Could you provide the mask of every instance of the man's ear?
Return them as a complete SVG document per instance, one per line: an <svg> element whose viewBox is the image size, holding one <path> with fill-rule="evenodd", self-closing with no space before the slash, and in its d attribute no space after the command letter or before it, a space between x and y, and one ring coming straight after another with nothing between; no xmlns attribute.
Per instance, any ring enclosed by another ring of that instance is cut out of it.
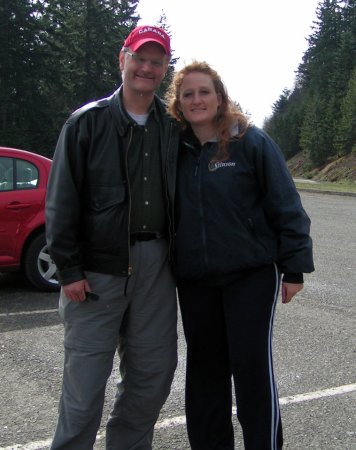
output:
<svg viewBox="0 0 356 450"><path fill-rule="evenodd" d="M124 70L125 62L125 53L121 50L119 54L119 67L122 72Z"/></svg>

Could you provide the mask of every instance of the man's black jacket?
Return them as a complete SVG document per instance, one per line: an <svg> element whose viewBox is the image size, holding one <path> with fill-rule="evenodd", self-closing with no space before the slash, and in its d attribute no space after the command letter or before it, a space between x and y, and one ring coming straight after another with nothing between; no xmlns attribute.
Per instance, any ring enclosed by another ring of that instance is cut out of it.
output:
<svg viewBox="0 0 356 450"><path fill-rule="evenodd" d="M57 267L60 285L68 284L84 278L84 270L123 276L127 276L131 271L129 256L130 202L130 186L128 180L127 155L134 126L123 109L120 88L110 97L86 105L74 112L63 126L56 148L48 186L46 202L46 229L49 252ZM160 143L166 202L169 215L169 230L171 240L173 233L173 221L176 169L179 135L178 125L166 114L162 101L155 96L155 107L160 119Z"/></svg>

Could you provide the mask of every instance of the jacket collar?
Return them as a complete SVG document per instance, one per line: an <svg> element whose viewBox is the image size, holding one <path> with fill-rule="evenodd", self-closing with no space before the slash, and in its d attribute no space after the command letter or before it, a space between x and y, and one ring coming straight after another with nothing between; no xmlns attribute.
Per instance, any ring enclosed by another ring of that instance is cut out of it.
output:
<svg viewBox="0 0 356 450"><path fill-rule="evenodd" d="M122 136L126 135L126 134L133 123L124 106L122 98L122 84L113 94L109 99L110 109L112 115L118 128L119 134ZM151 106L150 111L154 110L153 111L157 120L166 116L165 108L163 103L161 99L156 95L154 95L153 105Z"/></svg>
<svg viewBox="0 0 356 450"><path fill-rule="evenodd" d="M194 133L190 125L186 125L188 126L181 132L181 141L186 150L191 151L195 154L200 152L201 148L201 145L198 139Z"/></svg>

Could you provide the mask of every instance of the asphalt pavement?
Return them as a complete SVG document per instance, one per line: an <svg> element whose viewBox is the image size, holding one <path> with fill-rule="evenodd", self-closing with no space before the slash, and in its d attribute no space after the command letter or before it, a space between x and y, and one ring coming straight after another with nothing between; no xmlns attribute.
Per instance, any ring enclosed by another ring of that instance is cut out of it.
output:
<svg viewBox="0 0 356 450"><path fill-rule="evenodd" d="M278 304L274 332L274 354L284 428L285 450L356 450L356 348L355 344L356 314L356 197L301 192L302 201L311 218L316 271L305 277L305 289L288 305ZM39 450L48 448L55 427L60 390L63 359L63 328L57 313L57 295L36 292L21 275L7 274L0 277L0 450ZM179 322L179 363L170 396L161 413L155 432L154 450L190 450L185 427L184 397L185 346L181 326ZM118 375L118 358L108 384L104 415L95 450L104 450L105 425L115 392ZM235 418L236 449L243 449L240 427Z"/></svg>

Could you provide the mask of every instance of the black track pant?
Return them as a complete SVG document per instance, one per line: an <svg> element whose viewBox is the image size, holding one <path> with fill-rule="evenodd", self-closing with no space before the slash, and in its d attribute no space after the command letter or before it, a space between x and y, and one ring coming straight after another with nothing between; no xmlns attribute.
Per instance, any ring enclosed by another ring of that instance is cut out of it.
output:
<svg viewBox="0 0 356 450"><path fill-rule="evenodd" d="M234 436L232 422L232 390L231 375L234 379L238 419L242 427L245 447L246 450L277 450L282 448L282 431L277 390L275 383L272 362L272 332L274 315L280 280L280 276L275 266L271 265L256 270L245 277L225 286L205 286L183 281L178 282L178 292L185 335L187 343L186 408L187 428L192 450L234 450Z"/></svg>

